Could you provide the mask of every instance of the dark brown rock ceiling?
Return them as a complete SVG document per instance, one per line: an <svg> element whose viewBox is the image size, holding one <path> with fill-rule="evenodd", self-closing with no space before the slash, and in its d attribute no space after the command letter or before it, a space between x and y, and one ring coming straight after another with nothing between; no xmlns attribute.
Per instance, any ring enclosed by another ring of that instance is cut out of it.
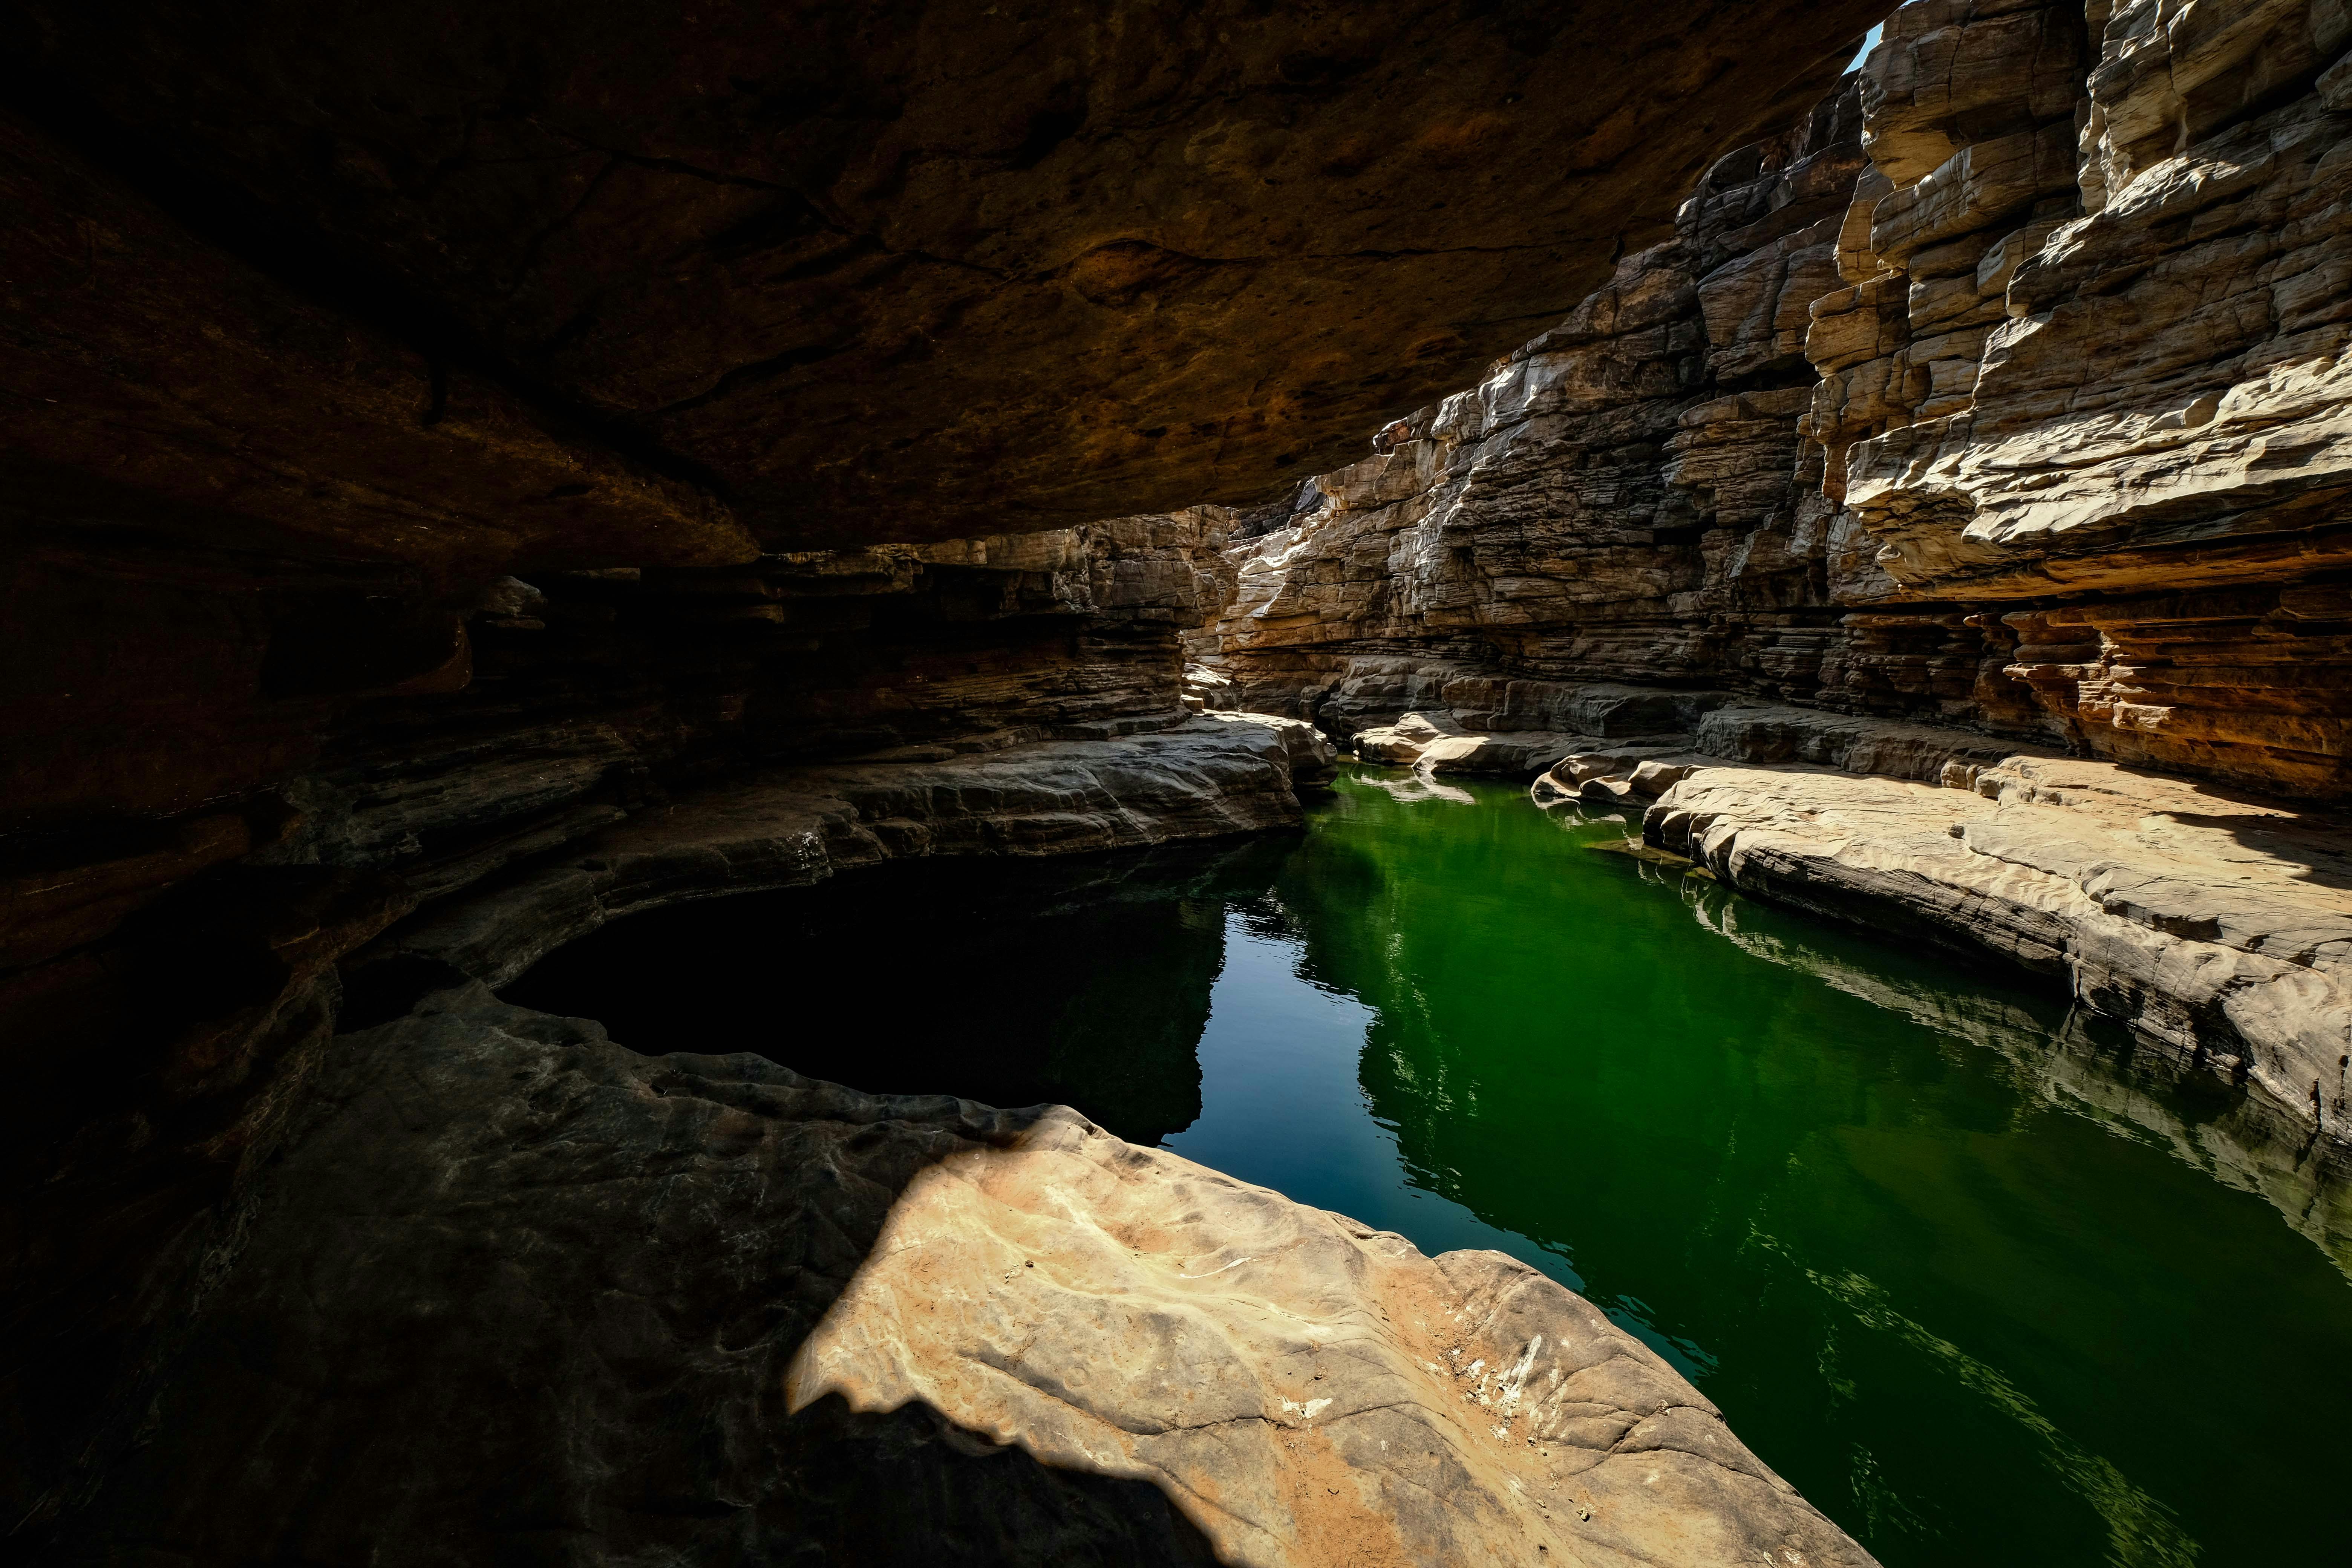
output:
<svg viewBox="0 0 2352 1568"><path fill-rule="evenodd" d="M21 101L203 234L310 299L331 299L425 356L411 367L293 336L268 408L233 409L240 438L270 447L278 472L228 499L216 480L123 471L85 426L25 444L195 503L282 513L351 434L353 383L437 420L467 398L496 423L518 390L671 476L700 480L772 547L1003 532L1262 493L1336 461L1376 423L1460 382L1600 282L1612 257L1652 240L1706 159L1817 98L1885 0L1716 0L1602 7L1474 0L1378 4L989 4L980 0L690 8L526 1L325 8L275 0L236 7L159 0L19 0L4 7ZM118 305L148 348L134 383L171 382L182 405L252 398L247 366L189 343L219 296L169 280ZM727 542L647 472L619 505L725 556ZM582 475L604 492L583 512L578 555L614 561L607 477ZM58 293L19 286L8 303L37 318ZM107 243L85 237L91 277Z"/></svg>

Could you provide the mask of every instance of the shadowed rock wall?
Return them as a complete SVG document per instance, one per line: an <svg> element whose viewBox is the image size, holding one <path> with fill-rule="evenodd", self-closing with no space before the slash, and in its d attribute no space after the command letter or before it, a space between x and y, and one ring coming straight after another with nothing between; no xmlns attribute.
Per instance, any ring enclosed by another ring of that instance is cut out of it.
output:
<svg viewBox="0 0 2352 1568"><path fill-rule="evenodd" d="M1692 5L1566 30L1548 7L1434 5L1169 11L1123 0L1049 16L965 3L787 9L729 22L530 2L376 15L8 0L0 11L14 116L0 123L0 192L8 201L0 374L14 399L0 443L9 751L0 768L0 1017L34 1058L59 1037L156 1042L198 1026L226 1060L364 933L401 912L661 803L667 789L792 760L1114 734L1177 721L1172 635L1214 609L1223 512L1150 513L1136 497L1218 486L1250 500L1338 433L1419 395L1581 290L1610 249L1655 226L1675 184L1727 138L1813 94L1870 6ZM199 1005L153 966L196 937L227 945ZM1534 147L1553 162L1532 187L1504 165Z"/></svg>
<svg viewBox="0 0 2352 1568"><path fill-rule="evenodd" d="M230 10L184 0L11 0L0 12L23 101L265 268L407 328L462 397L460 363L551 397L660 468L700 479L776 548L1031 531L1215 499L1236 501L1331 463L1358 426L1440 392L1598 282L1613 247L1645 245L1707 159L1818 96L1884 0L1692 0L1592 16L1523 0L1393 0L1349 5L1101 0L1043 8L965 0L862 0L691 14L605 3L415 4L361 15L276 2Z"/></svg>
<svg viewBox="0 0 2352 1568"><path fill-rule="evenodd" d="M1432 394L1586 291L1615 252L1654 237L1675 193L1719 148L1816 98L1874 8L1868 0L1654 7L1569 26L1556 6L1165 7L1120 0L1051 14L968 1L774 9L740 19L530 3L362 12L5 0L0 262L5 763L0 765L0 1037L14 1080L0 1493L39 1529L73 1516L136 1430L158 1348L221 1262L207 1227L306 1098L346 991L394 1012L476 957L493 967L633 908L911 854L1047 852L1277 826L1311 742L1185 720L1176 699L1176 639L1227 597L1223 509L1159 511L1209 489L1243 503L1330 461L1334 438Z"/></svg>

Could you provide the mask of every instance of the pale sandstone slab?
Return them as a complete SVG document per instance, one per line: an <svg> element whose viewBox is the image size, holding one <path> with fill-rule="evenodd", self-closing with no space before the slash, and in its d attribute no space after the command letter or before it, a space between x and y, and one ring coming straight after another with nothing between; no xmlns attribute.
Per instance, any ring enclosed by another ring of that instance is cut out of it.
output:
<svg viewBox="0 0 2352 1568"><path fill-rule="evenodd" d="M2351 1142L2352 1094L2345 1042L2352 1032L2352 832L2284 805L2096 762L2020 755L1986 766L1956 755L1941 773L1949 786L1795 767L1703 768L1668 790L1645 817L1644 839L1698 860L1726 884L1828 915L1995 954L2062 980L2088 1008L2124 1022L2186 1063L2211 1067L2339 1144Z"/></svg>
<svg viewBox="0 0 2352 1568"><path fill-rule="evenodd" d="M1167 1490L1229 1563L1281 1567L1333 1564L1869 1563L1870 1558L1736 1442L1711 1405L1655 1354L1574 1294L1500 1253L1421 1254L1402 1239L1106 1134L1057 1108L1005 1146L953 1155L923 1172L898 1199L862 1269L793 1361L786 1385L794 1408L839 1394L855 1411L888 1411L919 1400L967 1431L1025 1449L1051 1466L1150 1481Z"/></svg>
<svg viewBox="0 0 2352 1568"><path fill-rule="evenodd" d="M1415 765L1429 773L1489 775L1524 779L1540 773L1577 749L1586 738L1552 731L1505 731L1496 733L1447 737L1433 742L1423 750Z"/></svg>
<svg viewBox="0 0 2352 1568"><path fill-rule="evenodd" d="M405 1018L333 1039L310 1066L317 1090L280 1125L226 1221L236 1235L159 1357L150 1428L72 1530L70 1560L275 1561L493 1562L514 1550L519 1508L562 1520L565 1560L588 1564L786 1562L1192 1565L1725 1564L1865 1568L1873 1560L1742 1447L1714 1407L1654 1353L1561 1286L1494 1252L1423 1256L1400 1238L1108 1135L1069 1110L857 1093L743 1053L637 1054L591 1024L501 1005L478 984L433 994Z"/></svg>

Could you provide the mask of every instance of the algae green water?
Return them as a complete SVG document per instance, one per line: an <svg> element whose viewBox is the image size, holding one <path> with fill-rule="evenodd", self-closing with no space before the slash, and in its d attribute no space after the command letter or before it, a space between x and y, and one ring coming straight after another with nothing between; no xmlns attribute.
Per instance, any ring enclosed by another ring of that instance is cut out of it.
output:
<svg viewBox="0 0 2352 1568"><path fill-rule="evenodd" d="M1066 1099L1119 1131L1408 1236L1426 1250L1498 1247L1570 1283L1669 1354L1727 1414L1742 1439L1889 1564L2243 1564L2345 1560L2341 1480L2352 1468L2352 1299L2343 1194L2220 1089L2171 1089L2048 994L1764 906L1622 852L1624 824L1537 810L1517 788L1430 786L1381 770L1352 770L1297 838L1055 866L895 869L825 889L664 911L621 924L551 959L508 992L511 1000L601 1018L639 1049L759 1049L797 1068L879 1091L952 1091L1004 1103ZM786 1005L814 989L858 998L847 1013Z"/></svg>

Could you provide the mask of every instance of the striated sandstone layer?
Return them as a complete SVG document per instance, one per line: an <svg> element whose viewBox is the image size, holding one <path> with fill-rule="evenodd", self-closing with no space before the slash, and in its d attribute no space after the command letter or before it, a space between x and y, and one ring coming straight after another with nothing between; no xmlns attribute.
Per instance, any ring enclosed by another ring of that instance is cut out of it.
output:
<svg viewBox="0 0 2352 1568"><path fill-rule="evenodd" d="M1788 132L1719 161L1683 205L1674 242L1625 258L1611 282L1471 390L1415 414L1367 460L1318 479L1241 555L1237 604L1194 651L1232 682L1241 706L1319 716L1339 731L1415 709L1486 710L1472 728L1576 730L1549 717L1586 681L1632 681L1714 689L1849 712L1959 722L2018 739L2323 802L2346 797L2344 664L2352 619L2344 443L2352 426L2352 310L2343 281L2352 231L2352 18L2334 4L1913 0L1842 90Z"/></svg>
<svg viewBox="0 0 2352 1568"><path fill-rule="evenodd" d="M1225 508L1157 510L1199 492L1248 503L1337 458L1332 440L1452 384L1661 234L1678 190L1719 150L1816 99L1874 8L1864 0L1705 4L1580 17L1539 5L1192 6L1113 0L1047 11L957 0L703 14L524 0L366 13L267 3L235 15L175 0L4 0L0 244L0 565L9 654L0 689L0 1044L18 1090L9 1113L0 1494L27 1542L113 1527L93 1498L203 1510L195 1491L113 1480L113 1466L235 1463L171 1413L226 1346L286 1342L333 1278L261 1296L194 1361L173 1347L231 1263L239 1199L283 1129L331 1110L310 1077L337 1029L647 902L788 881L884 855L1077 849L1280 824L1315 746L1298 732L1187 721L1177 645L1232 595ZM276 1450L255 1521L126 1509L123 1542L289 1560L371 1555L382 1531L431 1531L394 1463L328 1511L341 1449ZM573 1363L374 1425L420 1321L387 1308L350 1356L287 1363L240 1417L299 1386L413 1459L508 1398L590 1396ZM1150 1502L1047 1479L974 1538L1055 1542ZM516 1490L497 1502L499 1552L562 1553L582 1527L566 1497ZM485 1210L429 1238L522 1294ZM712 1499L647 1471L631 1519L718 1519ZM341 1244L341 1213L313 1208L280 1261ZM584 1257L637 1216L601 1213L566 1235ZM627 1363L639 1347L619 1330L582 1353ZM494 1116L528 1116L527 1089L505 1087ZM666 1169L653 1137L614 1159Z"/></svg>
<svg viewBox="0 0 2352 1568"><path fill-rule="evenodd" d="M2352 951L2352 837L2314 826L2273 805L2093 762L2016 755L1985 767L1949 761L1949 787L1887 776L1719 767L1694 771L1664 791L1644 814L1644 840L1696 858L1727 884L1886 931L1989 953L2059 978L2092 1011L2130 1021L2140 1040L2183 1064L2206 1066L2300 1119L2337 1147L2352 1145L2352 984L2343 964Z"/></svg>
<svg viewBox="0 0 2352 1568"><path fill-rule="evenodd" d="M1215 714L1170 729L1118 739L1018 744L942 761L923 757L797 769L728 783L593 835L571 848L397 928L346 967L363 984L378 964L415 979L469 978L501 986L552 950L625 914L684 900L814 884L841 872L891 860L938 857L1073 855L1299 826L1299 791L1328 781L1335 751L1304 722L1257 714Z"/></svg>
<svg viewBox="0 0 2352 1568"><path fill-rule="evenodd" d="M862 788L880 799L918 763L1003 752L1006 765L963 779L996 800L918 804L914 816L1048 815L1001 840L1080 849L1295 822L1287 754L1279 742L1189 719L1179 694L1175 637L1221 602L1223 512L1212 509L1031 535L757 558L738 567L656 567L509 578L471 601L446 603L305 574L295 561L186 541L93 557L26 534L15 631L48 637L55 697L23 703L5 769L14 831L0 847L0 1038L25 1092L7 1117L8 1327L46 1352L16 1375L66 1384L24 1399L28 1409L74 1409L70 1371L158 1310L121 1279L213 1200L245 1156L247 1120L275 1092L278 1066L333 1023L355 953L397 922L428 921L475 887L578 863L583 840L696 811L688 802L750 786L791 795L790 769L856 755L896 767ZM1082 745L1188 725L1147 763L1116 745L1088 772ZM510 927L503 941L551 943L585 925L566 905L563 922ZM9 1462L26 1506L57 1454ZM729 885L713 848L678 887ZM797 797L817 814L856 818L820 784ZM1103 814L1111 826L1093 834L1058 812ZM53 1442L37 1430L19 1451L30 1457Z"/></svg>
<svg viewBox="0 0 2352 1568"><path fill-rule="evenodd" d="M2022 966L2064 986L2084 1016L2127 1024L2140 1052L2184 1077L2216 1076L2243 1093L2236 1116L2275 1129L2336 1166L2352 1158L2352 832L2288 804L2201 782L2007 745L1950 728L1854 719L1797 709L1729 705L1707 715L1696 731L1631 744L1585 740L1535 781L1537 799L1638 816L1644 844L1696 862L1724 886L1900 938Z"/></svg>
<svg viewBox="0 0 2352 1568"><path fill-rule="evenodd" d="M2331 976L2337 903L2333 884L2352 837L2327 811L2352 797L2345 665L2352 636L2352 489L2343 460L2352 421L2352 15L2335 4L1916 0L1895 10L1862 67L1807 118L1711 167L1680 209L1675 240L1622 258L1612 281L1467 390L1387 427L1367 459L1305 484L1288 506L1242 520L1234 605L1189 644L1200 700L1307 716L1370 755L1440 772L1545 773L1555 794L1637 810L1678 789L1676 770L1727 760L1819 764L1907 783L1759 773L1721 831L1808 849L1740 856L1738 886L1874 920L1904 909L1921 931L2064 975L2087 1008L2132 1025L2161 1052L2240 1081L2270 1108L2339 1142L2346 1025ZM1940 771L2009 779L2028 764L2091 768L2056 795L2109 805L2044 824L2049 801L1993 792L2050 837L2047 860L1995 870ZM2170 891L2162 920L2119 913L2113 868ZM1884 887L1856 868L1876 857L1917 862Z"/></svg>
<svg viewBox="0 0 2352 1568"><path fill-rule="evenodd" d="M2179 1161L2230 1187L2260 1194L2286 1225L2336 1259L2352 1247L2352 1186L2340 1162L2315 1158L2310 1129L2263 1096L2223 1100L2191 1094L2188 1115L2173 1088L2196 1085L2195 1067L2139 1050L2130 1037L2079 1006L2053 1032L2047 1017L1994 992L1906 986L1777 926L1768 933L1742 915L1748 902L1687 866L1681 885L1685 905L1701 924L1750 954L1813 974L1824 983L2003 1057L2012 1066L2012 1080L2049 1103L2092 1107L2147 1136ZM1659 850L1661 862L1680 858Z"/></svg>
<svg viewBox="0 0 2352 1568"><path fill-rule="evenodd" d="M623 914L683 900L810 883L860 866L923 856L1034 856L1123 847L1297 826L1298 790L1328 775L1331 748L1297 721L1224 714L1163 723L1126 738L1007 743L1002 733L839 765L772 770L625 809L593 793L567 806L596 775L565 772L550 755L468 755L466 768L374 802L414 843L417 814L497 810L526 782L557 825L425 875L352 868L359 856L397 854L401 835L354 831L371 817L312 813L261 863L148 910L113 947L31 968L18 992L32 1023L64 1032L88 1026L89 996L112 1005L113 1056L55 1051L28 1064L32 1094L14 1122L10 1324L44 1356L16 1368L10 1398L26 1425L11 1435L12 1503L40 1526L120 1450L141 1395L129 1384L92 1396L168 1338L181 1299L205 1277L204 1237L271 1128L305 1097L308 1068L332 1030L399 1016L421 995L474 978L503 984L545 952ZM128 991L124 973L162 994Z"/></svg>
<svg viewBox="0 0 2352 1568"><path fill-rule="evenodd" d="M637 1056L590 1024L506 1006L476 986L440 992L402 1020L333 1042L206 1240L207 1289L154 1352L144 1436L64 1538L77 1561L137 1551L202 1560L409 1561L559 1550L568 1562L740 1562L814 1551L840 1562L1264 1564L1790 1562L1863 1568L1873 1560L1738 1444L1713 1406L1649 1349L1563 1288L1492 1252L1424 1258L1402 1240L1108 1135L1067 1110L992 1110L962 1100L862 1096L744 1055Z"/></svg>

